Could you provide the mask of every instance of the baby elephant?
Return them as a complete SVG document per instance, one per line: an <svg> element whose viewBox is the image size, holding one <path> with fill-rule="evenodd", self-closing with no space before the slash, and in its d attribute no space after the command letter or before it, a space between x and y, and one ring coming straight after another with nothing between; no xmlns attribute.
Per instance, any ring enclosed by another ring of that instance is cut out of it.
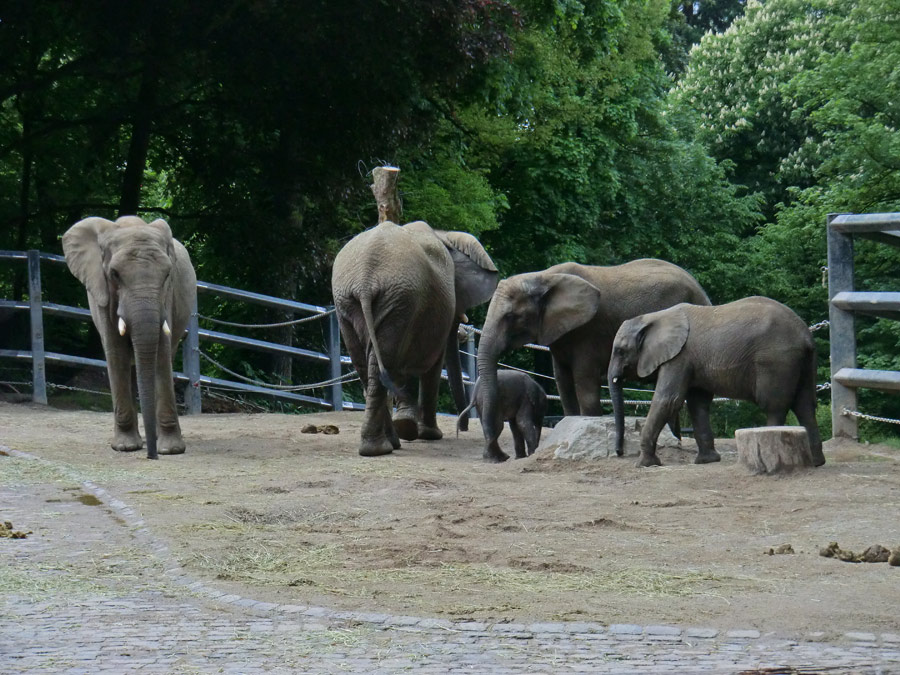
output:
<svg viewBox="0 0 900 675"><path fill-rule="evenodd" d="M608 376L616 417L617 435L624 424L621 377L633 371L642 379L657 373L657 382L646 424L642 428L639 466L659 465L656 442L661 429L686 399L698 447L697 463L719 461L708 416L713 394L754 402L767 414L767 425L783 425L788 411L792 410L807 433L814 463L818 466L825 463L816 418L816 346L806 325L789 307L768 298L755 296L718 306L699 306L682 303L668 309L635 317L623 323L615 336Z"/></svg>
<svg viewBox="0 0 900 675"><path fill-rule="evenodd" d="M502 428L504 420L508 421L514 440L514 445L517 458L523 458L534 452L540 440L543 421L547 406L547 397L545 392L533 379L523 372L507 370L499 370L497 374L498 388L498 404L496 408L496 428ZM483 409L483 396L479 378L475 384L471 403L460 414L457 421L457 434L459 429L460 421L466 418L471 408L475 406L480 416ZM494 454L507 460L507 455L500 450L496 439L492 441Z"/></svg>

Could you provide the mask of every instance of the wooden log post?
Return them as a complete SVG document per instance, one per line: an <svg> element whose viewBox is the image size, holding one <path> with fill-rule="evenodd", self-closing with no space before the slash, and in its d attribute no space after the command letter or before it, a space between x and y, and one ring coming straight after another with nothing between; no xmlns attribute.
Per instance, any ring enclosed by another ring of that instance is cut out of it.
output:
<svg viewBox="0 0 900 675"><path fill-rule="evenodd" d="M739 462L748 468L753 474L771 474L787 472L797 468L814 467L806 429L798 426L769 426L769 427L738 429L735 433Z"/></svg>
<svg viewBox="0 0 900 675"><path fill-rule="evenodd" d="M376 200L378 211L378 223L389 221L401 225L402 207L397 185L400 169L391 166L377 167L373 170L373 184L371 188Z"/></svg>

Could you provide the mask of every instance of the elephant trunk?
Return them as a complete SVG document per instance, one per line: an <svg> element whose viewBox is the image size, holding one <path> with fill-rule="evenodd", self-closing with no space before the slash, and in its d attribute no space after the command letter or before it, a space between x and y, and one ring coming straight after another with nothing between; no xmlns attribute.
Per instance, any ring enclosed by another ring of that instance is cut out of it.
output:
<svg viewBox="0 0 900 675"><path fill-rule="evenodd" d="M156 368L161 330L159 311L144 311L135 316L129 325L135 357L135 362L139 399L144 427L148 459L158 459L157 444Z"/></svg>
<svg viewBox="0 0 900 675"><path fill-rule="evenodd" d="M479 385L482 398L482 406L480 412L481 422L485 439L489 443L496 441L502 430L502 426L498 429L496 423L500 416L497 414L499 397L497 372L499 355L503 347L485 330L479 345L477 360L477 366Z"/></svg>
<svg viewBox="0 0 900 675"><path fill-rule="evenodd" d="M624 429L625 425L624 416L624 400L622 384L622 370L615 361L611 361L608 373L608 383L612 402L615 425L616 429L615 442L615 451L618 456L624 455Z"/></svg>

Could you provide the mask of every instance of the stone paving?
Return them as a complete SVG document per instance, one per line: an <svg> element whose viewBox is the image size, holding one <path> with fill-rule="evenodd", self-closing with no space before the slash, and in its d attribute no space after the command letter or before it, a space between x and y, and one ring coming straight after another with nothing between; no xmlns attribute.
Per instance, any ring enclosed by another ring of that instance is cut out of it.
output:
<svg viewBox="0 0 900 675"><path fill-rule="evenodd" d="M715 628L591 623L485 623L331 610L327 608L268 603L223 592L188 576L135 510L99 485L67 477L65 467L54 465L44 481L3 480L4 462L49 462L0 446L0 488L0 520L11 521L17 530L32 530L26 539L0 539L0 673L398 673L620 673L900 673L900 634L852 632L826 642L824 634L803 635L790 639L753 630L719 630Z"/></svg>

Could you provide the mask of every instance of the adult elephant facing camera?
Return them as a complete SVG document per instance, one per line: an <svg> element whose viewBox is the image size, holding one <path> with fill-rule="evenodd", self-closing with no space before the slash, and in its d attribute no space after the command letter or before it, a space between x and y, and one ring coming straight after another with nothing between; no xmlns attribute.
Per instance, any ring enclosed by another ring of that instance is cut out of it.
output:
<svg viewBox="0 0 900 675"><path fill-rule="evenodd" d="M136 217L126 216L114 222L98 217L87 218L75 224L63 235L62 244L69 270L86 286L91 314L103 344L114 405L115 422L112 448L118 451L138 450L143 444L138 431L131 377L131 363L135 363L139 396L146 437L148 458L156 459L158 454L179 454L185 451L176 409L172 368L172 355L187 326L196 298L196 276L187 251L173 236L167 223L161 219L148 224Z"/></svg>
<svg viewBox="0 0 900 675"><path fill-rule="evenodd" d="M608 373L613 399L621 398L621 378L632 371L642 378L657 374L656 387L647 420L641 432L641 454L638 466L660 465L656 450L657 437L666 420L686 399L698 448L696 463L718 462L721 456L715 451L709 415L713 394L755 402L766 413L768 426L783 426L788 411L792 409L807 432L813 461L817 467L825 463L816 417L816 347L807 325L788 307L769 298L754 296L720 306L702 307L683 304L625 321L616 335ZM623 424L622 416L617 416L617 433Z"/></svg>
<svg viewBox="0 0 900 675"><path fill-rule="evenodd" d="M500 282L489 307L478 352L478 371L484 398L482 426L486 444L483 457L490 461L503 461L508 458L496 442L502 428L493 423L497 401L497 363L503 351L533 342L548 346L552 355L556 382L565 415L601 415L601 380L606 374L614 337L620 325L629 318L684 302L708 305L709 300L698 282L681 267L661 260L641 259L621 265L605 267L563 263L539 272L516 275Z"/></svg>
<svg viewBox="0 0 900 675"><path fill-rule="evenodd" d="M435 440L442 437L436 421L437 398L442 367L446 352L448 371L458 410L467 406L459 366L457 330L461 316L469 308L487 301L496 287L499 275L492 261L475 237L466 233L435 230L421 220L401 226L386 221L352 238L334 259L332 287L341 333L354 366L361 378L366 396L366 410L359 453L365 456L384 455L400 447L400 440ZM405 385L413 376L419 379L418 406L411 401ZM392 420L388 392L398 398L398 409Z"/></svg>

